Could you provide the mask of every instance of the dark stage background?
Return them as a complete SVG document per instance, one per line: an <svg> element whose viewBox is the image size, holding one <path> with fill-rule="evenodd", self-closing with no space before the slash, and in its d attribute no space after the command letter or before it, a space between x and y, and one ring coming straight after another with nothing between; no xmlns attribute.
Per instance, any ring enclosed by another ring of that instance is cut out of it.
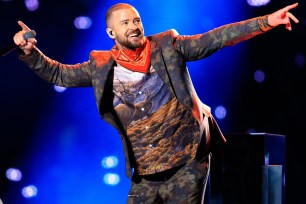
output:
<svg viewBox="0 0 306 204"><path fill-rule="evenodd" d="M299 6L291 12L300 20L299 24L292 24L294 30L290 32L282 26L233 47L228 47L203 60L189 63L188 67L196 89L200 98L211 107L219 125L225 134L233 133L262 132L286 135L286 203L299 204L306 203L306 189L304 185L306 181L305 155L306 91L305 39L306 33L306 1L271 0L266 6L250 6L247 0L222 0L208 1L192 0L184 1L130 0L125 2L133 4L139 11L143 21L146 35L157 33L174 27L182 35L201 33L225 24L270 13L292 3L299 2ZM0 102L0 197L4 204L39 203L51 204L71 203L75 204L124 203L129 187L129 180L125 177L122 147L117 132L99 118L92 88L73 88L60 92L55 91L56 87L41 80L22 63L18 59L17 53L14 51L0 58ZM96 49L110 49L114 43L105 34L104 15L108 7L120 1L77 0L55 1L41 0L37 10L29 11L24 4L32 1L0 0L0 49L12 42L13 35L20 29L16 21L21 20L37 33L38 47L50 58L70 64L86 61L91 50ZM77 29L73 24L77 16L88 16L91 20L91 26L87 29ZM101 167L102 159L113 154L118 158L118 165L110 169ZM10 168L18 168L22 173L22 179L18 181L7 180L6 171ZM37 195L29 198L22 197L22 189L29 185L36 185ZM115 185L106 185L103 179L107 173L115 173L121 180ZM264 77L262 82L255 80L255 76Z"/></svg>

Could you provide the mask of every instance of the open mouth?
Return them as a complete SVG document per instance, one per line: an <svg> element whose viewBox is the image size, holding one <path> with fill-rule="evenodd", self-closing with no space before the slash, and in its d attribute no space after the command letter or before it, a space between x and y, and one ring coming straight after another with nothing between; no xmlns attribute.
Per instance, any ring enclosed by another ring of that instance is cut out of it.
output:
<svg viewBox="0 0 306 204"><path fill-rule="evenodd" d="M128 35L129 38L140 38L138 37L142 34L139 32L140 33L136 32L138 33L133 33Z"/></svg>

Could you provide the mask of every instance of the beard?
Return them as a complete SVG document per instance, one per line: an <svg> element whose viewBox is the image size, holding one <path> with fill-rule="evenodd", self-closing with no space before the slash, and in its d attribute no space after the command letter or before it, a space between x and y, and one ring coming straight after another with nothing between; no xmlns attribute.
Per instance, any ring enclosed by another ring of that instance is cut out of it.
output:
<svg viewBox="0 0 306 204"><path fill-rule="evenodd" d="M117 40L117 41L123 48L127 48L128 49L133 50L140 47L144 44L144 38L143 34L140 33L138 37L136 39L132 38L134 39L128 39L130 38L125 36L123 37L118 36L116 40Z"/></svg>

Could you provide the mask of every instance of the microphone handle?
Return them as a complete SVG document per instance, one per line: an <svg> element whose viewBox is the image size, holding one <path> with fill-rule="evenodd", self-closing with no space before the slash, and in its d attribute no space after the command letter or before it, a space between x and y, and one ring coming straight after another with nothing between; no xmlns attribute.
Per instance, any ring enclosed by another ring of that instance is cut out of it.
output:
<svg viewBox="0 0 306 204"><path fill-rule="evenodd" d="M7 55L8 53L14 50L18 47L15 43L10 43L12 44L9 44L4 48L0 50L0 55L3 56Z"/></svg>
<svg viewBox="0 0 306 204"><path fill-rule="evenodd" d="M14 43L10 43L12 44L9 44L4 48L0 50L0 55L3 56L7 55L9 53L14 50L19 46ZM37 35L36 34L34 30L29 30L31 31L27 31L24 35L23 37L25 38L23 39L27 41L29 38L33 38Z"/></svg>

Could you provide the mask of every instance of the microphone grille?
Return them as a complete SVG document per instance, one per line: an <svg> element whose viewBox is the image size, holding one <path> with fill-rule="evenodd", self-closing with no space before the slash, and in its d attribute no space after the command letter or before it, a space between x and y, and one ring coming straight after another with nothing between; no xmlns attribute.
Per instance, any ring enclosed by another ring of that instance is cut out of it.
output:
<svg viewBox="0 0 306 204"><path fill-rule="evenodd" d="M34 38L36 36L36 32L33 30L29 30L31 31L27 31L24 35L24 40L26 40L26 41L30 38Z"/></svg>

